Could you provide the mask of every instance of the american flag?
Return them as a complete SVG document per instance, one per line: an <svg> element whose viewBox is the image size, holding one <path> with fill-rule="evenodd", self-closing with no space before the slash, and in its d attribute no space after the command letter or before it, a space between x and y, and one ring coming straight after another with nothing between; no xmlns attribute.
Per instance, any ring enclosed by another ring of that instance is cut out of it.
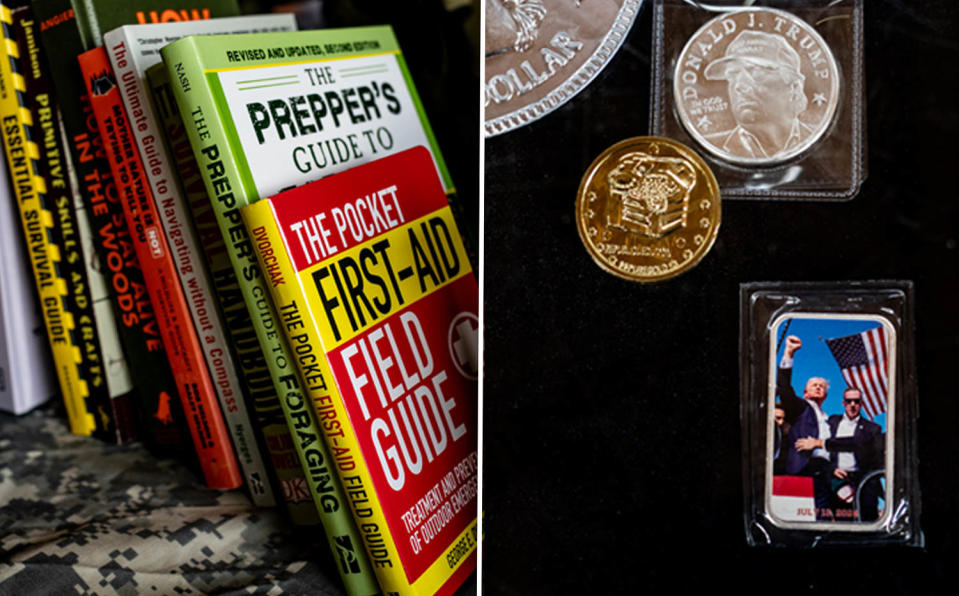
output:
<svg viewBox="0 0 959 596"><path fill-rule="evenodd" d="M860 389L863 397L863 409L870 418L886 411L888 390L888 369L887 364L888 348L883 326L881 325L862 333L833 339L827 339L826 342L838 364L848 386Z"/></svg>

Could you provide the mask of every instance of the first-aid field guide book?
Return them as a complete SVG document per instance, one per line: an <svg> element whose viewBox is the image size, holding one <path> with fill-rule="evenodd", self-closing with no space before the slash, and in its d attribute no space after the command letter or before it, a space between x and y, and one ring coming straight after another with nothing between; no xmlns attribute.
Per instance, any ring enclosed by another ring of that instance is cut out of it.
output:
<svg viewBox="0 0 959 596"><path fill-rule="evenodd" d="M384 591L411 595L452 592L475 566L476 520L478 292L466 251L428 151L419 146L255 203L241 210L303 380L309 385L320 385L327 395L319 401L320 418L346 491Z"/></svg>
<svg viewBox="0 0 959 596"><path fill-rule="evenodd" d="M297 378L292 357L278 333L279 326L267 297L268 291L238 209L264 196L322 177L402 149L424 144L431 147L432 168L443 177L445 188L453 190L393 32L388 26L275 34L188 37L172 43L160 50L174 87L174 93L241 288L275 380ZM317 393L306 387L312 405L316 408ZM348 545L362 550L360 537Z"/></svg>

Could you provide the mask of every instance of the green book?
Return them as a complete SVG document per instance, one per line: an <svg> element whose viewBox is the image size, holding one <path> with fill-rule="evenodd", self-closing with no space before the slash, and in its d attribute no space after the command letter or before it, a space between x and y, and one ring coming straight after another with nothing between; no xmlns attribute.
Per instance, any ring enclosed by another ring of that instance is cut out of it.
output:
<svg viewBox="0 0 959 596"><path fill-rule="evenodd" d="M426 146L447 195L454 189L391 27L386 26L273 34L187 37L160 50L173 83L174 93L244 295L276 379L296 379L295 355L284 342L265 280L238 210L261 198L417 146ZM385 593L416 591L396 590L398 569L382 557L382 533L370 523L360 523L362 540ZM300 381L317 420L328 422L322 405L331 399L327 381L311 378L309 383ZM351 494L348 501L340 497L339 502L361 521L364 511L362 495ZM326 423L320 425L332 453L336 455L336 428ZM349 474L346 461L329 460L341 477Z"/></svg>
<svg viewBox="0 0 959 596"><path fill-rule="evenodd" d="M254 322L260 325L261 341L272 344L264 351L284 355L270 363L277 366L276 378L295 377L294 355L276 334L280 327L268 299L268 288L239 215L240 208L261 198L415 146L425 146L447 193L453 192L453 187L392 30L387 26L277 34L189 37L170 44L161 50L200 168ZM385 591L390 592L399 569L385 569L393 562L378 560L383 535L369 524L362 524L362 539ZM330 394L313 378L303 385L318 421L326 420L322 405ZM350 496L349 507L358 518L363 511L362 498ZM328 443L335 449L335 427L320 425ZM336 472L342 476L348 473L336 459Z"/></svg>
<svg viewBox="0 0 959 596"><path fill-rule="evenodd" d="M214 285L217 300L243 373L248 396L272 461L272 468L277 477L287 509L294 523L304 526L320 524L313 487L300 463L307 457L296 448L301 444L293 440L285 411L290 406L278 396L283 394L276 388L249 314L204 186L202 177L173 97L172 90L164 65L159 63L147 69L146 73L153 96L153 103L168 151L181 181L184 195L188 200L194 225L201 242Z"/></svg>
<svg viewBox="0 0 959 596"><path fill-rule="evenodd" d="M223 124L223 155L231 162L228 167L242 186L232 189L245 201L255 200L421 144L430 148L438 172L448 194L454 189L399 47L390 26L255 35L235 35L211 37L186 37L160 50L173 80L192 109L203 108L199 114L183 113L193 121L198 135L210 132L210 123ZM206 107L194 97L205 96Z"/></svg>
<svg viewBox="0 0 959 596"><path fill-rule="evenodd" d="M447 194L454 189L392 30L386 26L363 28L252 35L194 36L175 41L161 50L182 116L235 271L278 389L285 384L292 403L304 397L314 421L325 421L322 403L330 396L321 389L324 383L303 383L294 365L296 356L283 340L266 284L238 209L261 198L415 146L425 146ZM361 495L347 499L337 483L327 482L337 490L336 508L346 513L343 529L351 532L335 540L338 550L354 548L359 556L365 546L385 591L390 592L401 569L384 569L391 561L378 560L383 535L369 524L361 524L362 533L349 521L349 512L361 517L363 508ZM313 470L333 474L346 474L340 461L329 457ZM334 447L335 428L328 424L319 425L326 441Z"/></svg>

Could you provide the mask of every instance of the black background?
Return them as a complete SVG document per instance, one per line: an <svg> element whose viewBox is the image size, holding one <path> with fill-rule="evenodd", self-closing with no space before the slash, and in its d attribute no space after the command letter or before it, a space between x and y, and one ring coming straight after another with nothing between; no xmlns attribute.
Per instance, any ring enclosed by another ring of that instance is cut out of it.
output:
<svg viewBox="0 0 959 596"><path fill-rule="evenodd" d="M855 200L843 203L725 201L719 239L700 265L679 277L656 285L633 284L604 273L594 264L578 238L573 216L579 177L598 154L618 140L648 133L651 9L646 3L626 41L602 74L566 105L535 123L486 141L484 212L484 532L483 587L486 594L637 593L656 587L687 594L691 587L726 588L733 593L792 592L955 593L957 518L959 506L954 368L959 361L959 151L959 2L869 0L865 8L868 177ZM760 280L856 280L903 279L915 281L917 337L919 479L925 548L756 549L746 546L743 513L738 337L739 283Z"/></svg>

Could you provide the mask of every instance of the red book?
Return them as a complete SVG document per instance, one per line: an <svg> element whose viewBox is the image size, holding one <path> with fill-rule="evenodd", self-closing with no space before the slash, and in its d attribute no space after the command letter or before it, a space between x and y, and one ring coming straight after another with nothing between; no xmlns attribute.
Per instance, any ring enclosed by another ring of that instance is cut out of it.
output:
<svg viewBox="0 0 959 596"><path fill-rule="evenodd" d="M478 287L430 152L421 145L255 202L241 210L285 333L328 444L345 491L384 593L423 595L451 594L476 567L477 527L478 389Z"/></svg>
<svg viewBox="0 0 959 596"><path fill-rule="evenodd" d="M149 296L156 312L163 340L207 486L218 489L238 488L242 483L242 477L215 394L215 388L205 363L201 347L164 233L160 226L158 209L147 182L142 162L131 132L120 94L104 48L96 48L80 55L78 59L90 99L93 112L118 189L123 210L137 257L140 263Z"/></svg>

